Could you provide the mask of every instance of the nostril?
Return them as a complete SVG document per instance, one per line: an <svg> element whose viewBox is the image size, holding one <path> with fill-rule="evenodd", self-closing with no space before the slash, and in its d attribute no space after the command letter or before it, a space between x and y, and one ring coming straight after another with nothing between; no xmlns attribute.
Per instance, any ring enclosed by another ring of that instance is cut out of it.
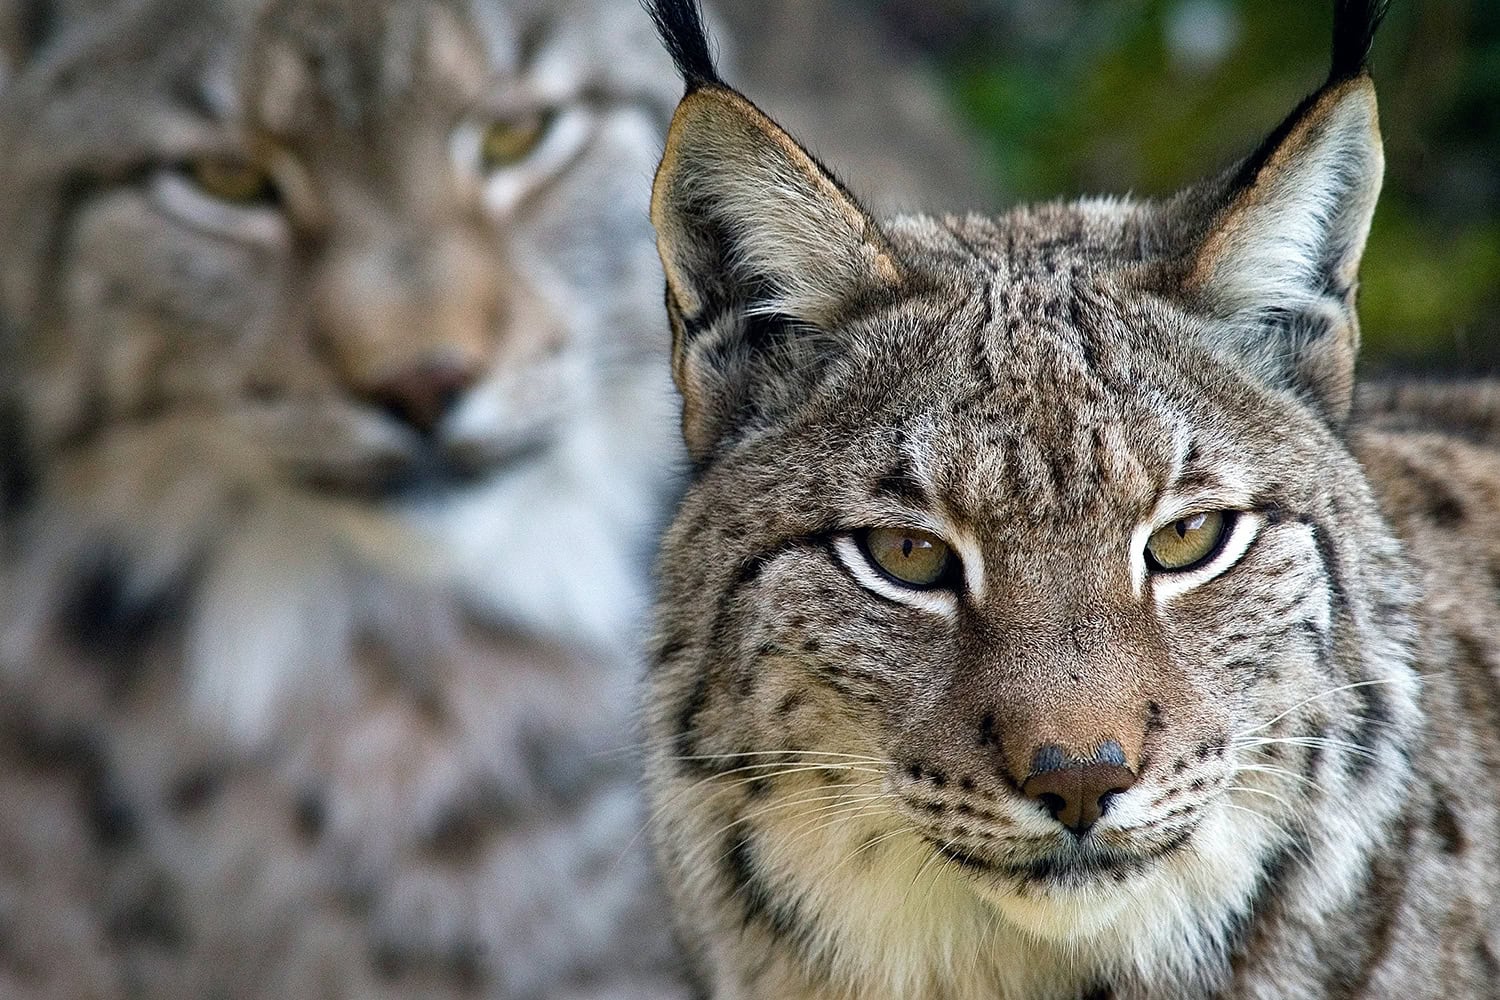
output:
<svg viewBox="0 0 1500 1000"><path fill-rule="evenodd" d="M1123 763L1125 757L1112 740L1088 758L1076 756L1055 745L1044 746L1034 753L1032 772L1022 787L1023 793L1048 810L1056 821L1080 835L1092 827L1107 811L1116 796L1132 787L1137 779L1135 773Z"/></svg>

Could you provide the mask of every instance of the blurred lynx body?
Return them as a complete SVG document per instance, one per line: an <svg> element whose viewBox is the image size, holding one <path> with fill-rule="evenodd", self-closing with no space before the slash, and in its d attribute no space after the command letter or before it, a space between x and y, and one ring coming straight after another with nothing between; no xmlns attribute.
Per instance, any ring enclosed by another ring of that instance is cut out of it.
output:
<svg viewBox="0 0 1500 1000"><path fill-rule="evenodd" d="M678 994L675 951L642 838L630 724L647 555L677 466L660 310L660 272L647 219L649 179L677 90L643 13L631 3L318 0L6 3L0 14L0 235L0 995L9 998L671 997ZM891 69L892 102L917 84Z"/></svg>
<svg viewBox="0 0 1500 1000"><path fill-rule="evenodd" d="M1383 172L1373 87L1362 65L1380 15L1375 3L1338 2L1331 77L1254 154L1224 174L1161 203L1101 199L1018 209L1002 216L874 218L779 126L718 77L691 2L663 0L654 14L687 82L657 177L653 204L694 478L660 553L662 588L649 698L659 848L705 988L717 1000L1129 1000L1495 997L1500 966L1500 608L1500 396L1494 386L1353 390L1356 274Z"/></svg>

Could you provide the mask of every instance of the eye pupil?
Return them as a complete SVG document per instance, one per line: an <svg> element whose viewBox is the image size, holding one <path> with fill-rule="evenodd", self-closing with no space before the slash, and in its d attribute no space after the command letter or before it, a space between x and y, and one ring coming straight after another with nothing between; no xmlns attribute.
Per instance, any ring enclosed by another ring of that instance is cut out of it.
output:
<svg viewBox="0 0 1500 1000"><path fill-rule="evenodd" d="M1159 571L1172 572L1193 568L1211 558L1218 549L1232 521L1233 512L1220 512L1201 513L1180 519L1158 530L1147 542L1147 556L1153 568Z"/></svg>
<svg viewBox="0 0 1500 1000"><path fill-rule="evenodd" d="M952 575L955 559L949 546L937 536L915 529L881 528L871 528L856 536L869 562L885 576L908 587L923 589L946 585Z"/></svg>
<svg viewBox="0 0 1500 1000"><path fill-rule="evenodd" d="M538 115L531 118L517 121L497 121L490 125L484 135L481 148L481 158L484 169L491 171L518 163L539 146L552 121L552 115Z"/></svg>
<svg viewBox="0 0 1500 1000"><path fill-rule="evenodd" d="M243 204L273 200L275 194L273 181L267 172L255 163L239 158L209 156L194 161L187 166L187 172L196 185L209 195L224 201Z"/></svg>

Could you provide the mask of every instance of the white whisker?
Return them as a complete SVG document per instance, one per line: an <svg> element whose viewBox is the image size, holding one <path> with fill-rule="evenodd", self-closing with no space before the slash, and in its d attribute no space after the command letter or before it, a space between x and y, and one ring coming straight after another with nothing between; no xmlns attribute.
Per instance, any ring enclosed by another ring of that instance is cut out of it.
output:
<svg viewBox="0 0 1500 1000"><path fill-rule="evenodd" d="M1283 797L1261 789L1257 789L1239 785L1231 785L1225 790L1230 793L1237 792L1243 792L1251 794L1260 795L1278 802L1287 808L1289 811L1294 810L1293 804Z"/></svg>
<svg viewBox="0 0 1500 1000"><path fill-rule="evenodd" d="M1273 725L1299 709L1319 700L1344 692L1360 688L1384 684L1398 684L1421 680L1421 675L1412 675L1408 677L1386 678L1372 679L1350 683L1332 688L1298 702L1267 721L1238 734L1240 737L1247 736Z"/></svg>
<svg viewBox="0 0 1500 1000"><path fill-rule="evenodd" d="M1326 737L1294 737L1274 738L1264 737L1241 741L1236 741L1233 745L1234 749L1243 749L1263 746L1282 745L1343 750L1373 759L1378 755L1370 748L1353 742Z"/></svg>

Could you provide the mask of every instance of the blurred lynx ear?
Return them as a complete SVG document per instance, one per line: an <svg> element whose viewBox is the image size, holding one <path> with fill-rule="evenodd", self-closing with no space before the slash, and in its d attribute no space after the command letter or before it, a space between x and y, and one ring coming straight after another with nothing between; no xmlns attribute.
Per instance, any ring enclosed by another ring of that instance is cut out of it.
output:
<svg viewBox="0 0 1500 1000"><path fill-rule="evenodd" d="M1308 393L1337 422L1347 416L1359 335L1354 300L1358 270L1382 182L1384 163L1374 88L1364 64L1385 5L1375 0L1337 0L1332 71L1324 87L1305 101L1225 182L1224 203L1194 254L1187 282L1190 291L1214 313L1234 321L1241 341L1235 347Z"/></svg>
<svg viewBox="0 0 1500 1000"><path fill-rule="evenodd" d="M688 85L674 116L653 190L651 213L667 281L667 301L673 332L673 373L684 400L684 432L691 454L700 461L732 425L766 395L756 383L774 370L796 367L785 342L832 329L849 309L901 284L901 268L889 244L867 213L825 168L765 114L717 78L695 0L660 0L647 6Z"/></svg>

